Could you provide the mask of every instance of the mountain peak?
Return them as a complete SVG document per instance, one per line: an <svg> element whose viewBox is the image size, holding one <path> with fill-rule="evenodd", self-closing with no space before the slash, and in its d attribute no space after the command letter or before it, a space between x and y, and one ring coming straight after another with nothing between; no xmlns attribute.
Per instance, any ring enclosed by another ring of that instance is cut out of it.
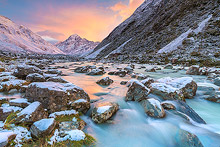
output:
<svg viewBox="0 0 220 147"><path fill-rule="evenodd" d="M81 38L78 34L74 34L72 35L67 39L72 39Z"/></svg>
<svg viewBox="0 0 220 147"><path fill-rule="evenodd" d="M78 34L74 34L72 35L66 40L62 42L57 43L56 46L57 47L64 52L68 54L78 55L80 54L84 54L86 52L91 51L100 43L98 42L88 41L87 39L83 38L81 38Z"/></svg>

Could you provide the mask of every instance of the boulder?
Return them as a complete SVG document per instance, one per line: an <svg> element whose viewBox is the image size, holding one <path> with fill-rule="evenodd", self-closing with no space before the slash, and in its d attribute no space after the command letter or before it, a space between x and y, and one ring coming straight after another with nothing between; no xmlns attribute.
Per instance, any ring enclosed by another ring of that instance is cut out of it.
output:
<svg viewBox="0 0 220 147"><path fill-rule="evenodd" d="M159 118L164 118L166 114L164 109L161 105L159 101L153 98L148 98L150 99L143 99L140 103L144 109L146 114L152 117Z"/></svg>
<svg viewBox="0 0 220 147"><path fill-rule="evenodd" d="M92 120L97 123L102 123L106 121L112 117L114 113L115 114L119 109L119 105L117 103L109 102L105 102L101 103L96 103L96 104L92 111L91 116Z"/></svg>
<svg viewBox="0 0 220 147"><path fill-rule="evenodd" d="M145 70L147 72L156 72L156 69L154 68L150 68Z"/></svg>
<svg viewBox="0 0 220 147"><path fill-rule="evenodd" d="M30 74L26 77L26 81L31 82L45 82L46 81L44 76L40 74L36 73L32 73L34 74Z"/></svg>
<svg viewBox="0 0 220 147"><path fill-rule="evenodd" d="M65 110L71 109L71 103L75 101L80 99L84 99L89 102L91 100L90 99L87 93L82 89L77 86L76 86L71 83L66 83L46 82L37 82L35 83L31 83L28 87L26 91L26 97L29 97L29 101L38 101L42 103L44 108L47 109L48 109L49 113Z"/></svg>
<svg viewBox="0 0 220 147"><path fill-rule="evenodd" d="M188 70L187 69L186 74L193 75L200 75L200 67L195 65L191 66L190 66Z"/></svg>
<svg viewBox="0 0 220 147"><path fill-rule="evenodd" d="M15 89L20 90L22 86L26 84L27 82L24 80L14 79L16 80L12 80L3 82L0 83L0 90L1 92L6 91L10 91L11 89Z"/></svg>
<svg viewBox="0 0 220 147"><path fill-rule="evenodd" d="M5 111L4 109L0 107L0 121L5 121L8 116L15 111L11 110L13 109Z"/></svg>
<svg viewBox="0 0 220 147"><path fill-rule="evenodd" d="M126 85L128 81L121 81L120 84L122 85Z"/></svg>
<svg viewBox="0 0 220 147"><path fill-rule="evenodd" d="M78 129L79 130L83 130L86 124L83 120L76 120L78 119L74 117L72 121L68 121L62 122L59 123L59 130L62 132L64 132Z"/></svg>
<svg viewBox="0 0 220 147"><path fill-rule="evenodd" d="M13 75L17 77L22 79L26 79L27 75L34 73L37 73L42 75L44 73L40 70L42 69L37 68L36 66L22 65L18 65L16 70L14 71Z"/></svg>
<svg viewBox="0 0 220 147"><path fill-rule="evenodd" d="M64 79L60 77L49 77L51 78L47 79L47 82L53 82L66 83L70 83Z"/></svg>
<svg viewBox="0 0 220 147"><path fill-rule="evenodd" d="M176 100L174 101L176 106L176 111L179 112L180 112L186 115L194 121L198 123L206 124L206 123L193 109L184 102L179 100Z"/></svg>
<svg viewBox="0 0 220 147"><path fill-rule="evenodd" d="M193 98L196 94L197 88L197 84L192 80L194 79L190 77L174 78L166 77L168 78L163 78L156 81L156 83L152 83L150 86L151 88L151 92L154 94L161 96L163 99L168 100L176 100L174 99L184 100L187 98Z"/></svg>
<svg viewBox="0 0 220 147"><path fill-rule="evenodd" d="M147 87L149 87L151 83L154 83L154 79L150 78L148 78L141 81L142 85L143 84Z"/></svg>
<svg viewBox="0 0 220 147"><path fill-rule="evenodd" d="M157 95L161 97L165 100L173 100L177 99L181 100L185 100L184 97L181 92L177 89L171 86L164 83L153 83L149 86L151 87L150 90L151 88L151 93Z"/></svg>
<svg viewBox="0 0 220 147"><path fill-rule="evenodd" d="M96 83L103 86L107 86L113 83L114 81L108 77L106 77L102 78L102 79L97 81Z"/></svg>
<svg viewBox="0 0 220 147"><path fill-rule="evenodd" d="M143 80L148 78L150 76L142 74L138 74L137 77L138 80Z"/></svg>
<svg viewBox="0 0 220 147"><path fill-rule="evenodd" d="M44 137L49 136L54 129L56 124L56 122L54 118L51 118L47 119L42 119L38 121L34 122L30 129L30 131L32 135L33 136L37 138L41 138Z"/></svg>
<svg viewBox="0 0 220 147"><path fill-rule="evenodd" d="M85 113L90 109L90 102L86 101L88 100L83 99L79 99L73 102L71 102L71 108L80 112Z"/></svg>
<svg viewBox="0 0 220 147"><path fill-rule="evenodd" d="M125 99L127 101L140 101L148 96L150 92L150 89L149 89L140 82L137 80L130 80L129 82L130 84L128 85L130 85L127 92Z"/></svg>
<svg viewBox="0 0 220 147"><path fill-rule="evenodd" d="M16 134L12 131L3 131L1 132L0 133L0 147L6 147L10 141L14 140L16 136Z"/></svg>
<svg viewBox="0 0 220 147"><path fill-rule="evenodd" d="M220 86L220 77L218 77L214 79L214 84L218 86Z"/></svg>
<svg viewBox="0 0 220 147"><path fill-rule="evenodd" d="M44 109L41 103L36 101L36 102L31 103L30 105L18 113L17 112L17 117L15 119L15 124L31 124L37 121L47 117L48 114L47 113Z"/></svg>
<svg viewBox="0 0 220 147"><path fill-rule="evenodd" d="M169 64L165 65L164 69L173 69L173 65L172 64Z"/></svg>
<svg viewBox="0 0 220 147"><path fill-rule="evenodd" d="M91 69L95 69L97 67L95 66L91 66L87 65L89 66L76 67L78 68L74 69L74 72L79 73L88 73Z"/></svg>
<svg viewBox="0 0 220 147"><path fill-rule="evenodd" d="M162 102L161 104L164 109L169 110L175 110L176 108L172 103L166 102Z"/></svg>
<svg viewBox="0 0 220 147"><path fill-rule="evenodd" d="M101 75L105 74L105 71L100 69L92 69L91 71L86 74L89 75Z"/></svg>
<svg viewBox="0 0 220 147"><path fill-rule="evenodd" d="M49 74L54 74L61 75L62 73L62 71L55 69L50 69L44 73Z"/></svg>
<svg viewBox="0 0 220 147"><path fill-rule="evenodd" d="M10 106L15 106L23 108L27 107L30 103L29 103L27 99L22 98L18 98L16 99L10 100L9 103Z"/></svg>
<svg viewBox="0 0 220 147"><path fill-rule="evenodd" d="M201 142L197 136L196 135L184 130L180 129L177 134L176 139L177 137L177 144L175 144L179 147L203 147L202 143Z"/></svg>

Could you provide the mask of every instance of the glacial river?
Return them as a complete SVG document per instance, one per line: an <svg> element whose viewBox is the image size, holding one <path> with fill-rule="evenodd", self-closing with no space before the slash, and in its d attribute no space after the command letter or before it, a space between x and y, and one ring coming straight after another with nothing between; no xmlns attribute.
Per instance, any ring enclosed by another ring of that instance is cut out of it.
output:
<svg viewBox="0 0 220 147"><path fill-rule="evenodd" d="M187 100L187 104L191 107L205 120L207 124L199 124L194 122L190 122L179 116L173 114L166 110L166 117L162 119L155 119L147 116L141 106L136 102L125 102L124 99L128 88L124 85L120 85L121 81L131 80L130 76L122 77L107 74L109 71L116 70L117 67L125 67L128 65L116 64L113 65L109 64L104 64L104 66L110 68L106 69L107 73L101 76L91 76L84 74L76 73L72 72L75 67L86 65L94 65L90 63L74 66L73 64L69 69L61 69L66 76L63 76L64 79L84 89L89 95L91 100L99 99L99 102L109 101L116 102L120 105L120 109L112 119L113 121L109 123L100 124L96 124L89 118L90 111L85 115L81 117L87 124L85 131L96 138L98 147L168 147L181 146L178 142L177 135L179 128L186 130L197 135L200 140L205 147L220 147L220 104L208 101L202 98L203 91L197 91L197 95L193 99ZM158 79L164 77L179 77L190 76L185 74L185 70L178 71L177 73L171 73L175 70L167 69L163 69L154 73L153 71L149 73L144 71L146 69L137 69L141 66L137 64L134 72L148 75L155 79ZM109 86L99 86L95 81L107 76L114 80L114 83ZM197 83L209 83L216 88L211 81L206 80L206 76L192 76ZM69 65L73 63L59 63L58 65ZM154 95L149 95L149 97L160 98ZM100 63L95 66L102 66L103 64ZM149 65L144 65L147 67L153 67Z"/></svg>

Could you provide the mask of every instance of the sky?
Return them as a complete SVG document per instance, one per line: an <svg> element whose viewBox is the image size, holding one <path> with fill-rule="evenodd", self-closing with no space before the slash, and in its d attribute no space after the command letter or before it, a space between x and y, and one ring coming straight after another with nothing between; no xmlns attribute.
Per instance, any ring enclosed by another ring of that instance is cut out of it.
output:
<svg viewBox="0 0 220 147"><path fill-rule="evenodd" d="M131 15L140 4L144 2L144 0L0 0L0 14L7 17L16 23L23 25L29 28L34 32L40 35L47 40L51 40L55 39L61 41L67 39L70 35L74 34L78 34L82 37L92 41L101 41L118 25Z"/></svg>

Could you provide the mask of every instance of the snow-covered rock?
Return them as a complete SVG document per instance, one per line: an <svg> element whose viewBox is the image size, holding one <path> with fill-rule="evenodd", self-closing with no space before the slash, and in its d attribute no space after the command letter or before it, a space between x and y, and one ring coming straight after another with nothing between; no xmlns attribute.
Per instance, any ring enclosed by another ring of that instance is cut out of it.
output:
<svg viewBox="0 0 220 147"><path fill-rule="evenodd" d="M12 131L1 131L0 134L0 147L5 147L8 143L9 142L13 140L16 136L16 134Z"/></svg>
<svg viewBox="0 0 220 147"><path fill-rule="evenodd" d="M151 87L151 93L161 96L163 99L168 100L178 99L181 100L185 100L185 98L193 98L196 94L197 88L197 84L192 80L194 79L190 77L186 77L171 79L173 78L168 77L166 78L162 78L158 80L150 85Z"/></svg>
<svg viewBox="0 0 220 147"><path fill-rule="evenodd" d="M34 74L29 74L26 78L27 81L30 82L44 82L45 81L45 77L43 75L36 73L32 73Z"/></svg>
<svg viewBox="0 0 220 147"><path fill-rule="evenodd" d="M137 80L130 80L129 83L130 86L129 86L125 99L127 101L140 101L148 96L150 92L150 88L149 90L147 87Z"/></svg>
<svg viewBox="0 0 220 147"><path fill-rule="evenodd" d="M220 77L218 77L214 79L214 84L218 86L220 86Z"/></svg>
<svg viewBox="0 0 220 147"><path fill-rule="evenodd" d="M103 86L107 86L113 83L114 81L108 77L106 77L102 78L102 79L97 81L96 83Z"/></svg>
<svg viewBox="0 0 220 147"><path fill-rule="evenodd" d="M64 79L60 77L50 77L52 78L48 78L47 81L48 82L55 82L66 83L70 83Z"/></svg>
<svg viewBox="0 0 220 147"><path fill-rule="evenodd" d="M200 67L195 65L191 66L190 66L188 70L187 69L186 74L193 75L200 75Z"/></svg>
<svg viewBox="0 0 220 147"><path fill-rule="evenodd" d="M52 113L48 116L51 118L61 117L73 115L77 115L79 113L75 110L64 110L66 111L61 111Z"/></svg>
<svg viewBox="0 0 220 147"><path fill-rule="evenodd" d="M153 98L148 98L150 99L143 99L140 103L144 109L146 114L152 117L158 118L162 118L165 117L166 114L164 109L161 105L159 101Z"/></svg>
<svg viewBox="0 0 220 147"><path fill-rule="evenodd" d="M28 87L26 91L26 97L28 97L30 101L38 101L42 103L44 108L47 109L50 113L58 111L66 110L71 109L71 103L79 99L84 99L89 102L90 100L89 96L88 95L84 90L77 86L71 83L67 83L49 82L34 82L36 83L31 83Z"/></svg>
<svg viewBox="0 0 220 147"><path fill-rule="evenodd" d="M90 109L90 102L84 99L79 99L77 100L76 100L72 102L70 102L71 106L71 108L80 112L85 113Z"/></svg>
<svg viewBox="0 0 220 147"><path fill-rule="evenodd" d="M17 89L17 90L21 89L21 88L23 85L24 84L27 82L23 80L15 79L16 80L11 79L10 81L1 82L0 85L0 91L10 91L12 89Z"/></svg>
<svg viewBox="0 0 220 147"><path fill-rule="evenodd" d="M62 51L66 53L66 54L78 56L76 55L82 55L86 53L90 52L100 43L98 42L88 41L87 39L83 38L82 39L79 35L75 34L73 35L72 35L66 40L62 42L57 43L56 46L58 48Z"/></svg>
<svg viewBox="0 0 220 147"><path fill-rule="evenodd" d="M106 121L112 117L118 110L119 109L119 105L117 103L109 102L104 102L102 103L96 103L96 104L92 111L91 116L92 120L97 123L102 123Z"/></svg>
<svg viewBox="0 0 220 147"><path fill-rule="evenodd" d="M16 24L14 22L7 18L3 16L0 16L0 49L5 51L9 51L17 53L30 53L49 54L64 54L62 51L53 45L49 43L43 39L38 35L32 32L31 30L24 26Z"/></svg>
<svg viewBox="0 0 220 147"><path fill-rule="evenodd" d="M41 103L36 101L36 102L31 103L30 105L18 113L17 112L17 117L15 119L15 123L18 124L30 124L34 123L34 122L42 119L47 117L48 114L47 113L44 109Z"/></svg>
<svg viewBox="0 0 220 147"><path fill-rule="evenodd" d="M100 69L96 68L98 69L92 69L89 73L88 71L87 75L102 75L106 73L104 70Z"/></svg>
<svg viewBox="0 0 220 147"><path fill-rule="evenodd" d="M23 108L27 107L30 103L29 103L27 99L23 98L18 98L16 99L10 100L9 103L10 106L15 106Z"/></svg>
<svg viewBox="0 0 220 147"><path fill-rule="evenodd" d="M58 131L60 130L56 129L53 136L51 137L49 142L48 143L52 145L57 142L62 142L67 140L74 141L79 141L84 140L86 136L84 132L80 130L77 129L69 131L64 132L60 132Z"/></svg>
<svg viewBox="0 0 220 147"><path fill-rule="evenodd" d="M24 65L18 65L16 69L13 74L15 76L19 78L26 79L26 77L30 74L37 73L42 75L44 73L40 70L42 69L37 68L36 66Z"/></svg>
<svg viewBox="0 0 220 147"><path fill-rule="evenodd" d="M50 135L50 134L53 130L55 128L56 122L54 118L51 118L47 119L42 119L38 121L34 122L30 129L31 134L37 138L44 137Z"/></svg>

